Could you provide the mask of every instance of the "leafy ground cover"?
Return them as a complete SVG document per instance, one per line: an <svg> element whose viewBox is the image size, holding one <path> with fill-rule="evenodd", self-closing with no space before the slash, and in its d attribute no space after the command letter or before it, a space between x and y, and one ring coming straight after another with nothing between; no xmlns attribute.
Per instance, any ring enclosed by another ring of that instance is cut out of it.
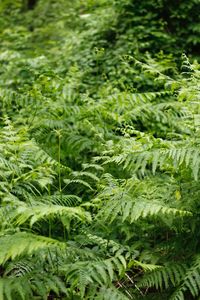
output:
<svg viewBox="0 0 200 300"><path fill-rule="evenodd" d="M137 1L127 0L72 1L60 0L16 1L3 0L0 4L0 108L0 202L0 299L10 300L49 299L95 299L100 300L153 299L180 300L199 299L200 293L199 195L200 141L200 108L199 104L200 90L200 67L198 63L199 31L199 0L179 2L160 0Z"/></svg>

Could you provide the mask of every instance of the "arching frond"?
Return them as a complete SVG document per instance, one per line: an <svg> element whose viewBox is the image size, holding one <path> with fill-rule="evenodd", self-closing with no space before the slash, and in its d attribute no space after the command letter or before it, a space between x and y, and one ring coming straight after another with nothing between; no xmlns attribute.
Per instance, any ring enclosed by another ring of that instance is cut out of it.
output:
<svg viewBox="0 0 200 300"><path fill-rule="evenodd" d="M10 259L14 259L19 256L25 254L30 255L39 250L44 249L48 249L48 247L56 247L60 248L65 247L65 244L56 240L42 236L35 235L27 232L20 232L10 235L1 236L0 241L2 245L0 252L0 264L3 264Z"/></svg>
<svg viewBox="0 0 200 300"><path fill-rule="evenodd" d="M79 207L69 207L58 205L53 204L49 205L41 204L37 204L29 206L25 205L21 205L17 208L15 210L11 215L13 222L17 225L19 225L24 224L28 219L30 222L30 226L31 226L35 223L41 220L46 219L53 217L64 217L70 220L74 218L75 218L82 221L91 221L91 218L89 213L85 212L83 208Z"/></svg>
<svg viewBox="0 0 200 300"><path fill-rule="evenodd" d="M65 275L68 282L71 282L72 290L76 287L80 288L81 297L85 297L84 296L86 292L86 287L92 288L93 284L97 284L102 287L111 285L116 275L115 271L116 272L121 275L123 274L126 268L126 262L123 256L119 255L109 259L97 261L77 262L72 265L66 265L62 266L61 270Z"/></svg>
<svg viewBox="0 0 200 300"><path fill-rule="evenodd" d="M187 269L186 265L174 264L172 265L167 265L163 267L160 267L156 269L149 273L148 272L144 275L143 279L139 282L138 286L141 287L149 287L147 288L154 287L161 290L166 289L168 289L171 285L173 286L177 286L181 283L185 276L186 269Z"/></svg>

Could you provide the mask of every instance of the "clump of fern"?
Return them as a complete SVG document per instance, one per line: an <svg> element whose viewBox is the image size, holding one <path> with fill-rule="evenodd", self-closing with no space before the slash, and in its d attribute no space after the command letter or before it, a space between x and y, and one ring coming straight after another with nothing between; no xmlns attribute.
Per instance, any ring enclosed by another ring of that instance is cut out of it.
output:
<svg viewBox="0 0 200 300"><path fill-rule="evenodd" d="M1 110L2 115L0 132L0 241L2 246L0 250L0 298L8 300L61 298L66 299L156 299L162 298L181 300L199 296L199 188L199 66L197 62L192 63L184 54L181 60L159 50L165 44L169 52L175 39L166 28L157 11L163 12L164 2L147 1L136 6L130 1L76 1L72 4L67 1L41 1L30 11L19 1L13 4L14 10L9 12L13 19L8 30L8 9L10 1L0 4L2 31L0 60L2 65L0 83ZM183 13L177 21L176 8L172 14L173 4L169 4L167 15L167 25L170 21L181 23L186 12L194 12L197 0L180 6ZM177 43L182 44L182 26L177 38ZM154 9L157 4L155 14L149 13L149 6ZM195 45L187 38L187 44L192 49ZM198 32L198 28L194 26L187 31ZM196 34L194 43L199 44ZM145 50L153 51L150 56Z"/></svg>

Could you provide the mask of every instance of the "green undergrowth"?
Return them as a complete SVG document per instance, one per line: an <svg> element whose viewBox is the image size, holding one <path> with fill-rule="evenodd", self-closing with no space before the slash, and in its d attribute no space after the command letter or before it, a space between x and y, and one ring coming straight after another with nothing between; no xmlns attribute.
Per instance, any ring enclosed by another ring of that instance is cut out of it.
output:
<svg viewBox="0 0 200 300"><path fill-rule="evenodd" d="M47 1L13 1L3 0L0 5L0 157L0 300L59 299L79 300L84 299L110 300L143 299L189 300L200 298L199 196L200 156L200 67L198 62L199 28L198 0L179 2L151 0L138 2L129 0Z"/></svg>

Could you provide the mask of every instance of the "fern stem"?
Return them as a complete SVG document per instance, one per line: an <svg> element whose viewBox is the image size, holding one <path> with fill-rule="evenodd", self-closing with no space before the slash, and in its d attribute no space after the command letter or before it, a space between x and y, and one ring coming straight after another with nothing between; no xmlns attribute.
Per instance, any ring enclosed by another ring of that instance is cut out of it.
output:
<svg viewBox="0 0 200 300"><path fill-rule="evenodd" d="M51 224L52 226L50 218L49 220L49 237L51 237L52 228Z"/></svg>
<svg viewBox="0 0 200 300"><path fill-rule="evenodd" d="M60 165L61 161L61 135L59 131L58 136L58 159L59 165L58 169L59 183L59 190L60 194L62 192L61 185L61 169Z"/></svg>

